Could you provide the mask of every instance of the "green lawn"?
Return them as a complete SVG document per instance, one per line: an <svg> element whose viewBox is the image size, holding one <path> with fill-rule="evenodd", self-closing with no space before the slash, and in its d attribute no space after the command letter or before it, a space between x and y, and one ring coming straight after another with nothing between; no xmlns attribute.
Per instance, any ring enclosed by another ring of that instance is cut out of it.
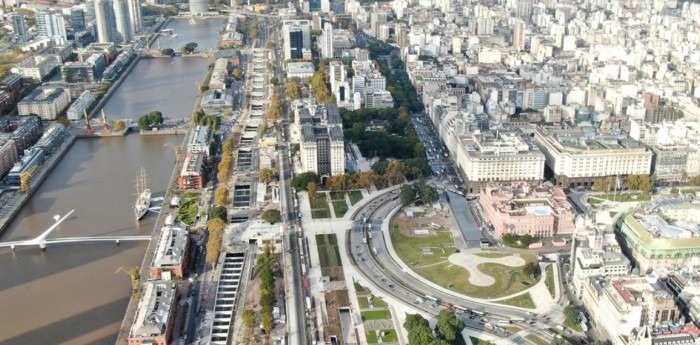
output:
<svg viewBox="0 0 700 345"><path fill-rule="evenodd" d="M352 205L354 205L361 200L362 200L363 196L361 192L362 191L356 190L349 192L349 198Z"/></svg>
<svg viewBox="0 0 700 345"><path fill-rule="evenodd" d="M413 237L402 234L397 228L396 222L392 219L391 224L391 234L395 249L400 258L410 266L418 267L435 263L446 260L447 257L455 252L455 248L450 247L454 242L449 232L445 231L441 231L434 235L428 236ZM431 248L433 255L423 255L420 248Z"/></svg>
<svg viewBox="0 0 700 345"><path fill-rule="evenodd" d="M181 204L178 210L177 218L184 223L188 225L194 225L195 220L199 210L198 208L199 200L198 198L191 198L181 203Z"/></svg>
<svg viewBox="0 0 700 345"><path fill-rule="evenodd" d="M549 343L540 338L533 334L530 334L524 337L529 340L535 344L536 345L549 345Z"/></svg>
<svg viewBox="0 0 700 345"><path fill-rule="evenodd" d="M370 320L377 320L390 319L391 317L391 312L388 310L374 310L372 311L365 311L361 312L362 319L365 321Z"/></svg>
<svg viewBox="0 0 700 345"><path fill-rule="evenodd" d="M326 198L326 194L321 192L317 192L314 196L309 195L310 208L313 210L316 209L328 209L328 206Z"/></svg>
<svg viewBox="0 0 700 345"><path fill-rule="evenodd" d="M475 286L468 282L469 272L462 267L451 264L446 259L457 250L451 246L455 244L449 232L443 231L431 236L409 236L399 232L397 220L391 219L391 234L395 249L400 258L410 266L413 270L437 284L472 297L483 298L494 298L507 296L524 290L536 284L538 277L533 279L523 273L521 269L493 263L483 263L479 267L482 272L491 276L495 279L495 284L488 287ZM510 255L506 253L492 252L482 252L482 256L495 258ZM532 254L520 255L527 261L536 260ZM420 250L424 248L430 248L432 255L426 255Z"/></svg>
<svg viewBox="0 0 700 345"><path fill-rule="evenodd" d="M613 193L606 194L602 195L597 195L591 196L588 200L589 204L596 204L604 202L601 199L619 202L640 201L647 201L651 200L651 193L635 192L631 193L617 193L617 196Z"/></svg>
<svg viewBox="0 0 700 345"><path fill-rule="evenodd" d="M531 309L536 307L529 293L525 293L515 297L497 302L497 303L509 305L518 307L527 308Z"/></svg>
<svg viewBox="0 0 700 345"><path fill-rule="evenodd" d="M580 323L577 322L573 323L568 321L570 320L566 319L563 325L566 327L570 328L578 332L581 332L582 330Z"/></svg>
<svg viewBox="0 0 700 345"><path fill-rule="evenodd" d="M496 345L492 342L488 341L473 337L469 336L471 337L469 337L473 345Z"/></svg>
<svg viewBox="0 0 700 345"><path fill-rule="evenodd" d="M360 309L365 309L369 308L368 296L359 296L358 298L358 302Z"/></svg>
<svg viewBox="0 0 700 345"><path fill-rule="evenodd" d="M345 200L345 192L343 191L331 191L330 194L331 200Z"/></svg>
<svg viewBox="0 0 700 345"><path fill-rule="evenodd" d="M342 200L333 200L332 203L334 211L336 218L342 218L348 210L348 207L345 200L344 199Z"/></svg>
<svg viewBox="0 0 700 345"><path fill-rule="evenodd" d="M358 296L358 302L360 306L361 309L365 309L370 308L370 302L369 304L370 297L373 303L374 304L372 304L374 308L386 308L388 305L385 301L373 295L366 295L362 296Z"/></svg>
<svg viewBox="0 0 700 345"><path fill-rule="evenodd" d="M354 287L357 293L360 294L366 292L370 291L369 290L363 286L356 282L354 282Z"/></svg>
<svg viewBox="0 0 700 345"><path fill-rule="evenodd" d="M553 264L551 264L546 267L545 272L546 274L545 283L551 295L554 299L555 295L555 284L553 270Z"/></svg>
<svg viewBox="0 0 700 345"><path fill-rule="evenodd" d="M384 337L382 337L382 339L383 343L392 342L397 342L398 339L396 331L392 329L388 330L382 330L383 333L384 331ZM368 343L373 344L375 343L379 343L379 340L377 336L375 331L367 331L366 334L366 338Z"/></svg>
<svg viewBox="0 0 700 345"><path fill-rule="evenodd" d="M320 234L316 236L317 244L317 248L319 256L320 264L322 268L338 267L342 266L335 236L335 235Z"/></svg>
<svg viewBox="0 0 700 345"><path fill-rule="evenodd" d="M312 218L314 219L325 218L330 218L330 210L326 198L326 193L319 192L314 196L309 195L309 200Z"/></svg>
<svg viewBox="0 0 700 345"><path fill-rule="evenodd" d="M330 211L328 210L313 210L311 211L312 219L317 219L330 218Z"/></svg>

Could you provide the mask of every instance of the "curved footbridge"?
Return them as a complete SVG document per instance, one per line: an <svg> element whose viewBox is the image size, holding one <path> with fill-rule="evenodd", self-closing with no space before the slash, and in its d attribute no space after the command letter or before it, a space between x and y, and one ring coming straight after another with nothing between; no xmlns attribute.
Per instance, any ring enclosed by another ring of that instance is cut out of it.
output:
<svg viewBox="0 0 700 345"><path fill-rule="evenodd" d="M76 210L72 210L63 217L59 215L54 216L55 223L40 235L34 238L26 240L6 242L0 243L0 248L10 248L13 250L18 247L37 246L43 250L50 244L76 243L87 242L114 242L119 245L122 241L150 241L152 236L111 236L89 237L74 237L49 239L45 238L52 233L60 224L72 214Z"/></svg>

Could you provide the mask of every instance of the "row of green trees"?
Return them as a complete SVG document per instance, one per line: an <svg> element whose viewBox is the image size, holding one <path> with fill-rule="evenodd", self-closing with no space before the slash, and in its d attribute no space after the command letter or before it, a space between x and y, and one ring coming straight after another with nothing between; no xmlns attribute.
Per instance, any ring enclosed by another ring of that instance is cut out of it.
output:
<svg viewBox="0 0 700 345"><path fill-rule="evenodd" d="M184 54L190 54L194 52L198 45L196 42L190 42L181 47L181 52Z"/></svg>
<svg viewBox="0 0 700 345"><path fill-rule="evenodd" d="M416 200L416 196L426 204L428 204L438 200L439 196L438 192L431 186L426 184L424 180L420 179L417 183L413 184L407 184L401 187L400 198L404 206L410 205L412 203Z"/></svg>
<svg viewBox="0 0 700 345"><path fill-rule="evenodd" d="M140 129L145 130L149 130L160 125L165 121L160 111L153 111L143 115L138 119L138 125Z"/></svg>
<svg viewBox="0 0 700 345"><path fill-rule="evenodd" d="M631 190L638 190L644 192L651 192L656 182L656 179L654 175L644 174L639 175L633 174L620 179L618 187L618 182L616 177L610 176L604 179L599 179L594 182L593 189L598 192L608 192L618 188L622 189L625 188Z"/></svg>
<svg viewBox="0 0 700 345"><path fill-rule="evenodd" d="M502 240L503 244L508 246L520 248L528 248L533 241L533 237L529 234L520 235L509 233L507 233L502 236Z"/></svg>
<svg viewBox="0 0 700 345"><path fill-rule="evenodd" d="M233 138L229 137L223 144L221 160L218 165L218 169L217 178L220 183L223 183L227 181L233 161Z"/></svg>
<svg viewBox="0 0 700 345"><path fill-rule="evenodd" d="M217 115L206 115L202 109L198 109L198 110L194 112L192 118L194 125L200 125L207 126L214 130L218 130L222 121L221 116Z"/></svg>
<svg viewBox="0 0 700 345"><path fill-rule="evenodd" d="M275 291L275 279L272 265L274 257L269 246L265 248L265 253L258 258L258 267L261 267L260 276L260 300L259 305L261 306L262 314L262 328L265 333L269 335L273 327L274 322L273 309L276 302Z"/></svg>
<svg viewBox="0 0 700 345"><path fill-rule="evenodd" d="M206 262L213 266L215 266L218 260L220 253L223 237L223 232L226 224L225 221L219 218L210 219L207 223L208 234L209 234L206 246L207 251L206 256Z"/></svg>
<svg viewBox="0 0 700 345"><path fill-rule="evenodd" d="M461 336L460 332L464 329L465 324L455 316L454 312L450 309L444 309L439 312L436 326L433 334L428 321L419 314L410 314L406 316L406 320L403 326L408 332L409 345L448 345L457 344L464 341Z"/></svg>
<svg viewBox="0 0 700 345"><path fill-rule="evenodd" d="M413 180L431 175L430 174L430 167L425 159L409 159L402 161L394 161L380 160L372 166L372 170L360 173L349 171L344 174L332 176L326 178L324 187L332 191L336 191L349 190L363 188L369 188L374 185L378 188L383 188L387 186L402 183L407 180ZM313 183L317 188L320 181L318 176L312 172L308 172L297 175L291 180L291 186L299 190L308 190L309 183Z"/></svg>
<svg viewBox="0 0 700 345"><path fill-rule="evenodd" d="M314 93L315 99L318 103L322 104L326 104L335 103L335 96L331 92L327 83L328 79L327 71L328 61L323 60L317 71L313 75L311 79L311 86Z"/></svg>
<svg viewBox="0 0 700 345"><path fill-rule="evenodd" d="M268 110L266 114L267 121L275 121L280 118L283 114L283 107L281 102L281 98L279 94L275 93L270 97Z"/></svg>

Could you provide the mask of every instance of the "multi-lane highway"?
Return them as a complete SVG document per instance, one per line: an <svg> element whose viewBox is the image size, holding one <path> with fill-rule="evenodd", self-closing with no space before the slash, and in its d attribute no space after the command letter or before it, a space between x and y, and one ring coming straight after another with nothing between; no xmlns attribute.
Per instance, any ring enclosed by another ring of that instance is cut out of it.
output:
<svg viewBox="0 0 700 345"><path fill-rule="evenodd" d="M469 309L491 314L513 317L530 318L532 314L508 308L494 306L458 298L451 294L430 286L403 270L390 254L386 246L386 241L390 240L381 230L382 224L388 217L392 210L400 205L399 190L393 190L376 198L357 211L349 235L349 251L356 267L371 281L388 293L429 313L436 315L442 307L424 299L426 295L432 296L444 303L462 306ZM366 245L362 239L366 239Z"/></svg>

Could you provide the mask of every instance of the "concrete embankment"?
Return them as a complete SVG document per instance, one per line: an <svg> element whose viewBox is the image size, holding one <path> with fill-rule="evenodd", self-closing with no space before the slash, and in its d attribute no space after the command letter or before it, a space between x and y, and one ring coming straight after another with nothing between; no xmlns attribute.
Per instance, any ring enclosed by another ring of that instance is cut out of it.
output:
<svg viewBox="0 0 700 345"><path fill-rule="evenodd" d="M0 220L0 233L4 232L6 228L21 209L31 197L45 179L72 146L77 138L74 134L68 134L65 140L59 148L53 154L48 160L43 163L38 171L34 176L31 187L27 193L15 192L16 193L21 193L14 199L9 207L11 208Z"/></svg>
<svg viewBox="0 0 700 345"><path fill-rule="evenodd" d="M131 72L137 64L141 58L140 54L137 53L136 57L134 59L121 74L119 77L110 87L90 113L89 116L91 118L97 115L97 114L104 106L113 94L123 82Z"/></svg>

